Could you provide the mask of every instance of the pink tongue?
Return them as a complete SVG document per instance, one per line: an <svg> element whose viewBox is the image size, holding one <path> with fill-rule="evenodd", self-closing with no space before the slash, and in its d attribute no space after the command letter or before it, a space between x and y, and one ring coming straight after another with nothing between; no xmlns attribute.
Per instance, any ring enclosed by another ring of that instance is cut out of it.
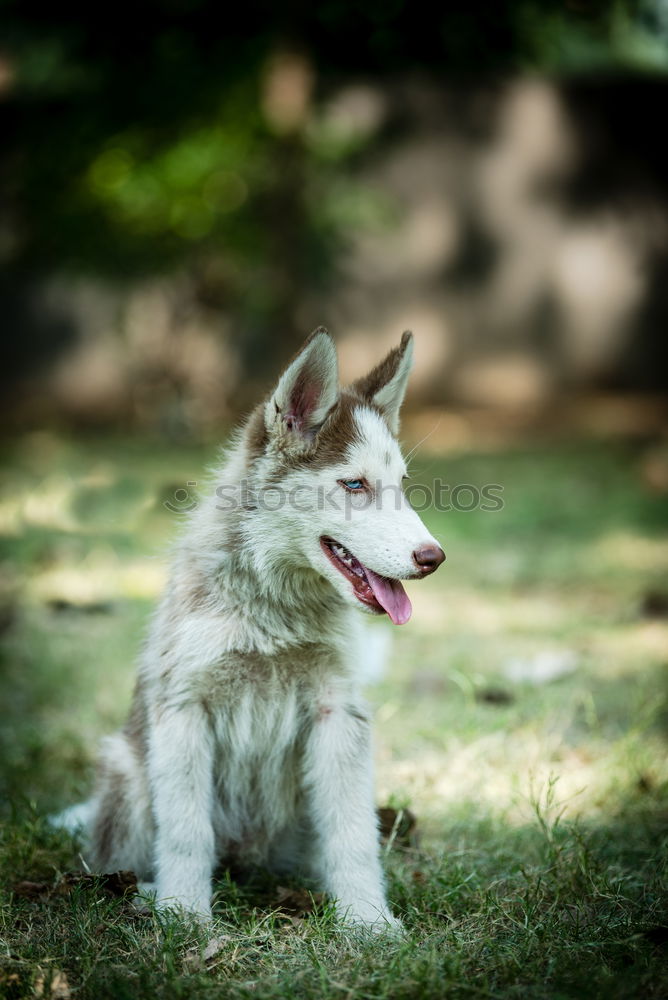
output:
<svg viewBox="0 0 668 1000"><path fill-rule="evenodd" d="M410 618L412 611L411 603L401 583L378 575L365 566L365 573L376 599L385 610L395 625L405 624Z"/></svg>

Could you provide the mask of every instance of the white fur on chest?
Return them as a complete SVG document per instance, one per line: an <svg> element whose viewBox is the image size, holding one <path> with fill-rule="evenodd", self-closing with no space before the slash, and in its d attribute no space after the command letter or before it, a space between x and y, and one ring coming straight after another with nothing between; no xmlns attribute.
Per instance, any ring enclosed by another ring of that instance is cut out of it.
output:
<svg viewBox="0 0 668 1000"><path fill-rule="evenodd" d="M294 684L278 690L270 686L261 693L247 689L236 702L234 710L217 709L212 722L214 737L214 825L222 856L240 853L247 861L267 863L270 844L298 822L304 733L313 723L311 706Z"/></svg>
<svg viewBox="0 0 668 1000"><path fill-rule="evenodd" d="M268 864L273 867L291 866L300 853L299 838L308 833L304 810L304 788L309 779L306 748L316 729L334 729L340 719L351 715L366 716L366 708L355 683L337 650L314 643L283 650L270 656L261 653L223 654L216 664L190 674L187 684L179 673L161 694L172 710L179 711L178 704L200 704L204 708L208 732L199 738L211 740L212 782L212 818L219 858L242 857L245 863Z"/></svg>

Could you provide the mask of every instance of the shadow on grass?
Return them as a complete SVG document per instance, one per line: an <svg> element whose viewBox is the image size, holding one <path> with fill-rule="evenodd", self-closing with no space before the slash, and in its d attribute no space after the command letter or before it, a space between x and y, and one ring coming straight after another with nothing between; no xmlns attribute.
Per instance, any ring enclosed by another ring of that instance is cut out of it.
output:
<svg viewBox="0 0 668 1000"><path fill-rule="evenodd" d="M514 699L498 705L475 702L474 691L446 685L441 707L433 693L405 699L402 682L387 680L388 698L400 703L401 725L389 734L393 751L420 766L420 747L447 753L449 732L466 751L484 734L511 738L525 726L542 754L542 738L557 726L562 746L627 755L622 784L595 819L557 822L538 811L533 822L512 826L468 798L480 779L474 759L466 772L466 792L426 850L387 853L391 898L410 932L405 942L346 945L319 911L293 922L276 914L278 882L260 871L243 878L224 874L217 883L224 944L214 966L188 965L187 954L202 938L194 932L139 916L126 903L83 890L42 903L12 897L11 886L23 879L54 881L58 873L81 866L73 840L47 827L43 815L86 795L98 739L122 722L130 697L137 652L153 599L119 588L106 604L91 592L79 607L63 592L46 599L37 586L52 567L81 574L85 587L112 568L159 549L175 522L156 501L139 514L140 499L162 497L164 484L197 475L199 459L185 452L176 471L168 449L153 454L108 443L104 456L114 469L109 497L94 484L68 490L69 511L82 522L70 530L28 521L6 545L3 560L18 580L2 607L4 649L0 727L3 826L0 864L6 967L0 987L17 997L33 996L44 969L62 969L77 998L129 997L356 997L662 997L668 994L665 954L668 920L665 879L668 835L668 797L657 747L666 737L665 673L656 646L627 645L608 676L608 654L625 634L623 617L653 579L655 562L626 564L627 554L649 553L666 519L665 502L642 489L632 450L579 447L546 453L537 449L418 463L424 475L447 475L452 482L501 482L507 506L498 514L429 514L433 530L452 542L455 576L444 580L436 599L446 601L449 587L484 591L487 602L514 601L520 587L541 589L547 600L563 599L563 616L601 587L605 598L584 608L572 631L546 618L530 627L515 623L515 636L545 645L583 641L593 665L548 687L513 686ZM500 615L499 624L470 638L460 623L457 669L473 673L482 653L496 666L512 650L503 633L509 622ZM454 648L438 616L433 632L399 639L409 671L419 663L439 674ZM39 489L40 475L62 469L81 476L99 449L81 444L30 470L30 491ZM609 556L611 569L596 561L596 540L617 534L630 536L625 548ZM145 462L151 462L148 492L135 488ZM491 557L502 552L514 558L498 563L492 579ZM642 741L651 742L650 767L643 766ZM85 562L92 549L102 554L93 571ZM657 707L651 718L642 707L654 701Z"/></svg>
<svg viewBox="0 0 668 1000"><path fill-rule="evenodd" d="M223 989L226 996L246 996L251 980L253 995L277 997L279 988L299 997L335 996L343 983L351 996L429 997L480 995L498 997L664 997L668 988L668 901L664 892L668 815L664 801L642 801L634 794L618 814L598 823L547 823L539 814L533 824L509 828L492 816L444 829L443 849L427 853L416 850L392 851L387 857L390 897L408 930L405 940L368 944L341 940L329 913L319 910L288 919L278 902L279 881L262 871L221 873L216 885L221 961L193 969L192 956L200 937L194 932L137 914L128 903L94 891L81 891L40 903L12 897L11 886L22 879L53 880L57 873L78 866L75 843L34 816L11 820L3 830L2 878L9 958L4 967L29 970L56 964L80 997L132 996L208 996ZM298 880L287 880L288 888L302 889Z"/></svg>

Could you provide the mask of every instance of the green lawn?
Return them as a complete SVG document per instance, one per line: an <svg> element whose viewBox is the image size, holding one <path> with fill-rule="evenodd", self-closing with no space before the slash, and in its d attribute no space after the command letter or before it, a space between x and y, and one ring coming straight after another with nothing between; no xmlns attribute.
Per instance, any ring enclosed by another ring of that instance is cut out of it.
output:
<svg viewBox="0 0 668 1000"><path fill-rule="evenodd" d="M410 588L415 613L409 625L390 631L394 642L389 670L368 692L376 714L378 801L417 814L418 838L384 846L392 904L409 931L401 941L350 939L340 933L325 902L309 913L265 873L220 874L215 945L193 928L142 913L95 882L58 882L63 873L82 869L75 843L46 824L45 815L88 794L97 740L122 721L129 701L136 651L164 574L166 548L190 502L179 489L194 494L216 449L171 446L141 439L69 439L41 432L5 448L1 509L0 624L3 639L0 738L2 793L0 993L12 997L140 998L169 997L663 997L668 995L666 866L668 829L668 610L668 503L643 485L637 452L628 445L584 442L412 460L415 481L502 485L504 510L424 513L449 558L437 575Z"/></svg>

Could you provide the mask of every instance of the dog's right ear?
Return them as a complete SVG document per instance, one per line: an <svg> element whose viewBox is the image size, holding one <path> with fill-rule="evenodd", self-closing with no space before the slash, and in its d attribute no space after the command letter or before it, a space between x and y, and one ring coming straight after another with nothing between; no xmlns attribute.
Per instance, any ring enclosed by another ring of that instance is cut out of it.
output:
<svg viewBox="0 0 668 1000"><path fill-rule="evenodd" d="M300 447L311 442L338 398L338 368L335 346L327 331L321 327L314 331L282 375L265 408L265 418L267 429L278 436L285 447Z"/></svg>
<svg viewBox="0 0 668 1000"><path fill-rule="evenodd" d="M368 375L354 383L353 387L361 396L374 404L384 415L393 434L397 435L399 428L399 413L404 397L413 360L413 337L411 331L404 331L399 347L392 350L383 361L374 368Z"/></svg>

